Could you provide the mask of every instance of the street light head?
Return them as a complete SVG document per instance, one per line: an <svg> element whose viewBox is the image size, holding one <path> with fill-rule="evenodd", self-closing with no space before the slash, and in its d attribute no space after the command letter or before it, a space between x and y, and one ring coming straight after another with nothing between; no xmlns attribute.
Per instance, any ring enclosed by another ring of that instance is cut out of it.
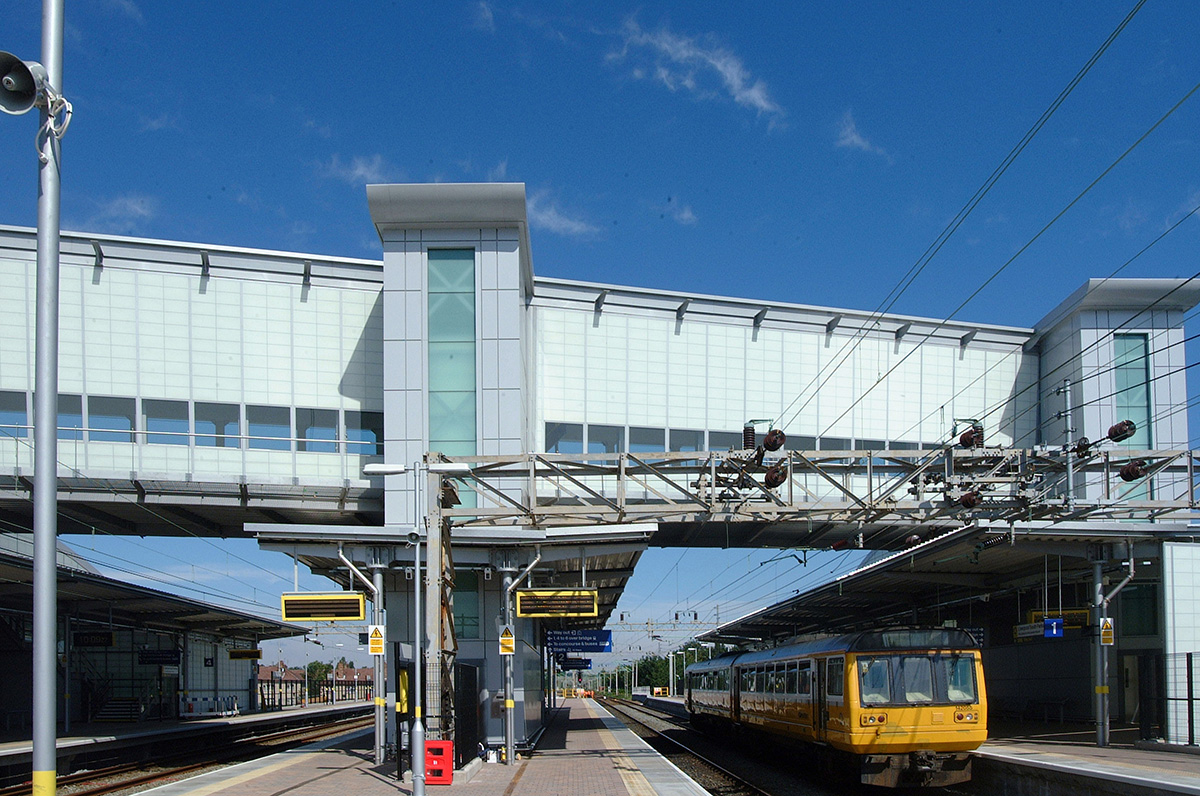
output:
<svg viewBox="0 0 1200 796"><path fill-rule="evenodd" d="M407 465L402 464L374 463L363 465L362 472L364 476L380 476L404 474L408 471Z"/></svg>
<svg viewBox="0 0 1200 796"><path fill-rule="evenodd" d="M21 115L35 107L48 82L47 73L40 63L23 61L11 53L0 51L0 110L11 115Z"/></svg>
<svg viewBox="0 0 1200 796"><path fill-rule="evenodd" d="M452 475L463 475L468 474L472 471L470 465L464 462L433 462L428 465L428 471L433 474Z"/></svg>

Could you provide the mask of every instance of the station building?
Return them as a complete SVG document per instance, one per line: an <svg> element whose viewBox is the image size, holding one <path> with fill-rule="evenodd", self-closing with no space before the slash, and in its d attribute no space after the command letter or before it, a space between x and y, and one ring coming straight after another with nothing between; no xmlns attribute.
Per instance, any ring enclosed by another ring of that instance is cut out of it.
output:
<svg viewBox="0 0 1200 796"><path fill-rule="evenodd" d="M57 566L60 635L57 674L58 722L65 734L78 725L111 722L152 722L237 714L263 709L256 674L258 645L265 640L303 635L305 628L190 599L104 576L67 546L60 543ZM2 731L8 738L28 738L31 727L33 565L31 535L5 531L0 537L0 577L5 585L0 597L0 657L11 686L0 692L0 713L4 720Z"/></svg>
<svg viewBox="0 0 1200 796"><path fill-rule="evenodd" d="M965 428L981 425L989 446L1038 451L1105 436L1111 424L1130 418L1138 430L1112 450L1187 449L1184 316L1200 299L1200 285L1176 279L1096 279L1046 306L1044 320L1027 328L549 278L534 275L524 188L521 184L368 185L369 211L383 245L383 261L74 233L62 238L60 378L60 532L92 528L146 535L257 536L263 546L288 552L347 589L363 587L347 563L382 574L388 638L397 661L412 660L412 551L407 534L429 535L430 502L473 508L474 493L430 496L429 452L483 466L533 452L578 458L741 449L747 421L766 419L787 432L785 452L866 452L864 459L941 449ZM612 523L453 528L426 587L426 641L449 653L447 666L430 665L428 713L434 733L452 711L460 749L501 743L510 710L521 742L540 730L550 661L538 619L516 620L514 705L506 709L498 640L508 584L598 589L598 614L570 626L603 627L642 552L650 545L827 546L835 539L800 536L793 526L621 521ZM31 527L35 231L0 226L0 513L13 526ZM1177 469L1161 469L1114 498L1104 477L1082 469L1057 486L1057 499L1190 500L1190 480ZM1197 559L1185 557L1171 591L1157 590L1157 611L1177 613L1194 604ZM811 475L795 484L807 500L863 487L862 475L847 475L841 486ZM1195 620L1175 623L1159 646L1200 648ZM534 504L554 497L514 478L496 492ZM365 477L370 464L391 465L395 474ZM895 547L907 535L898 529L877 541ZM1153 529L1184 535L1178 520ZM1074 431L1057 416L1070 409Z"/></svg>

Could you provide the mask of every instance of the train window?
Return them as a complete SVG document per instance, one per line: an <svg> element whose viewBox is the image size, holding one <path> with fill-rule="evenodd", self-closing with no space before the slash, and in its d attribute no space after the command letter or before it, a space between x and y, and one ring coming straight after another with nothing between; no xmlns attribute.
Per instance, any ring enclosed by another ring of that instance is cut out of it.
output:
<svg viewBox="0 0 1200 796"><path fill-rule="evenodd" d="M785 673L786 672L785 667L781 665L776 668L774 676L773 689L774 693L779 694L783 694L788 693L786 686Z"/></svg>
<svg viewBox="0 0 1200 796"><path fill-rule="evenodd" d="M955 655L941 658L940 662L944 670L947 686L947 697L951 702L974 703L976 699L974 656L966 655Z"/></svg>
<svg viewBox="0 0 1200 796"><path fill-rule="evenodd" d="M747 669L743 669L740 674L741 678L740 688L742 691L751 692L754 690L754 674L753 670Z"/></svg>
<svg viewBox="0 0 1200 796"><path fill-rule="evenodd" d="M844 692L844 659L840 658L830 659L827 668L827 678L826 691L829 696L842 696Z"/></svg>
<svg viewBox="0 0 1200 796"><path fill-rule="evenodd" d="M790 663L787 668L786 673L785 692L789 694L798 694L798 668L796 663Z"/></svg>
<svg viewBox="0 0 1200 796"><path fill-rule="evenodd" d="M811 693L811 661L804 661L799 664L798 679L798 688L797 693L801 695L807 695Z"/></svg>
<svg viewBox="0 0 1200 796"><path fill-rule="evenodd" d="M858 662L859 669L860 699L864 706L891 702L891 683L889 659L880 657L859 657Z"/></svg>
<svg viewBox="0 0 1200 796"><path fill-rule="evenodd" d="M768 681L768 675L764 668L760 668L756 671L755 686L754 691L757 693L768 693L769 688Z"/></svg>
<svg viewBox="0 0 1200 796"><path fill-rule="evenodd" d="M896 678L898 695L906 703L929 703L933 701L932 660L925 656L900 656Z"/></svg>

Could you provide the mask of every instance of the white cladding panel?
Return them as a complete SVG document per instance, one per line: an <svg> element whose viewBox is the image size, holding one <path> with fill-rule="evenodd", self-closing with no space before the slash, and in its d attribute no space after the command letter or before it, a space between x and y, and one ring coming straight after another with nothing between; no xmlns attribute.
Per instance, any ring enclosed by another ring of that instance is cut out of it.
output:
<svg viewBox="0 0 1200 796"><path fill-rule="evenodd" d="M750 323L696 316L683 318L625 307L597 312L583 303L579 307L535 305L539 441L546 422L738 432L747 419L776 419L789 434L847 439L938 442L947 440L954 418L983 418L991 444L1027 442L1036 425L1034 381L1037 363L1017 345L948 345L942 342L896 341L894 335L854 336L766 326L755 328Z"/></svg>

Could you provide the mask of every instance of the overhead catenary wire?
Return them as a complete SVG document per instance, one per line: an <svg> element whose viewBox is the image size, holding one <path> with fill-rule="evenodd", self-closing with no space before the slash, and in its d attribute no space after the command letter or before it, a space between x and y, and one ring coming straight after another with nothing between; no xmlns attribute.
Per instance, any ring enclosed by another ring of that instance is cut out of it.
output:
<svg viewBox="0 0 1200 796"><path fill-rule="evenodd" d="M883 299L857 334L847 339L838 350L830 373L822 380L821 375L829 365L822 366L810 382L778 415L782 427L792 408L816 382L820 381L817 388L794 414L798 416L843 363L847 360L859 341L878 326L884 314L889 311L1003 175L1116 39L1142 7L1146 0L1139 0L1136 4L1035 122L977 190Z"/></svg>
<svg viewBox="0 0 1200 796"><path fill-rule="evenodd" d="M1200 203L1189 211L1103 279L1101 285L1112 279L1167 236L1179 228L1184 222L1200 211ZM1114 331L1130 328L1135 321L1184 287L1200 277L1200 271L1180 283L1123 322ZM1103 339L1097 339L1082 349L1074 356L1063 361L1041 376L1041 381L1045 382L1103 343ZM1001 411L1013 401L1032 389L1037 389L1038 383L1034 382L988 407L978 418L985 419L997 411ZM976 385L1008 359L1003 358L996 361L954 394L948 401L954 401ZM928 413L899 436L903 438L924 424L939 410L934 409ZM1020 411L1010 419L1016 437L1016 421L1037 406L1032 405ZM1065 337L1056 344L1040 353L1043 359L1069 341ZM1194 313L1185 318L1184 322L1195 315Z"/></svg>
<svg viewBox="0 0 1200 796"><path fill-rule="evenodd" d="M204 588L198 584L192 585L184 578L171 579L150 574L137 562L109 553L94 551L99 555L127 564L129 568L115 564L92 561L88 563L99 564L112 570L146 580L155 582L214 598L220 598L229 602L242 604L279 613L279 607L261 603L225 590ZM0 518L0 523L16 530L7 532L6 535L14 535L18 532L25 536L32 533L31 529L9 520Z"/></svg>
<svg viewBox="0 0 1200 796"><path fill-rule="evenodd" d="M877 386L881 384L939 331L984 290L1063 217L1130 154L1200 89L1200 83L1197 83L1107 167L1044 225L1010 257L996 269L944 319L937 322L932 329L925 333L910 350L906 353L881 376L854 399L821 433L826 434L861 403Z"/></svg>

